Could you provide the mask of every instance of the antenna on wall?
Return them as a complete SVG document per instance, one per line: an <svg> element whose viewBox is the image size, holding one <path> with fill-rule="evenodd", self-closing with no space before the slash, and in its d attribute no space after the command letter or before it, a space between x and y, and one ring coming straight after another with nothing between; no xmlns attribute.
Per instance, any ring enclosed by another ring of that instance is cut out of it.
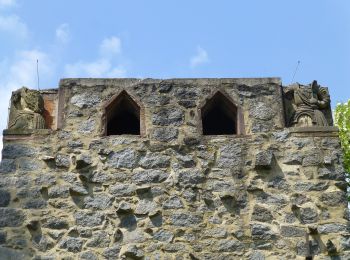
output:
<svg viewBox="0 0 350 260"><path fill-rule="evenodd" d="M294 72L291 83L295 82L294 81L294 79L298 69L301 62L302 61L298 60L297 65Z"/></svg>
<svg viewBox="0 0 350 260"><path fill-rule="evenodd" d="M40 90L39 79L39 62L37 58L37 86L38 90Z"/></svg>

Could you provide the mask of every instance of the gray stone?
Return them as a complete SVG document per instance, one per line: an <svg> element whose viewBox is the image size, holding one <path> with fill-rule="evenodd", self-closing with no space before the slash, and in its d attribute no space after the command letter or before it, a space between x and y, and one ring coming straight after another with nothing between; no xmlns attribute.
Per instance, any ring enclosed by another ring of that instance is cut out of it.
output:
<svg viewBox="0 0 350 260"><path fill-rule="evenodd" d="M88 227L101 225L104 219L104 217L101 213L97 212L95 213L91 212L79 211L78 212L74 214L75 220L77 225L84 226Z"/></svg>
<svg viewBox="0 0 350 260"><path fill-rule="evenodd" d="M251 230L252 238L255 240L270 240L274 238L275 238L275 234L272 232L270 227L266 225L260 224L251 224Z"/></svg>
<svg viewBox="0 0 350 260"><path fill-rule="evenodd" d="M304 241L298 241L296 247L297 255L306 256L310 256L317 255L321 253L321 250L319 244L316 240L312 240L308 242L308 244Z"/></svg>
<svg viewBox="0 0 350 260"><path fill-rule="evenodd" d="M337 253L337 249L333 242L329 239L328 239L326 243L326 248L329 255L335 255Z"/></svg>
<svg viewBox="0 0 350 260"><path fill-rule="evenodd" d="M146 170L135 170L135 172L132 177L132 182L136 184L142 184L159 183L165 181L168 176L169 175L165 172L161 170L157 170L150 169Z"/></svg>
<svg viewBox="0 0 350 260"><path fill-rule="evenodd" d="M57 154L56 159L55 157L56 166L59 167L69 168L71 163L70 156L61 154Z"/></svg>
<svg viewBox="0 0 350 260"><path fill-rule="evenodd" d="M205 231L203 235L204 238L225 238L227 235L227 230L225 228L217 227L219 228L214 228L206 230Z"/></svg>
<svg viewBox="0 0 350 260"><path fill-rule="evenodd" d="M260 169L267 169L271 168L273 160L273 153L271 150L267 150L265 151L260 151L256 154L255 159L255 168Z"/></svg>
<svg viewBox="0 0 350 260"><path fill-rule="evenodd" d="M135 167L137 165L138 159L138 155L136 151L135 150L130 148L127 148L113 153L109 156L108 161L109 165L114 168L126 168L130 169Z"/></svg>
<svg viewBox="0 0 350 260"><path fill-rule="evenodd" d="M230 180L231 181L223 180L213 180L208 183L208 189L209 189L216 192L233 192L235 191L235 187L234 182Z"/></svg>
<svg viewBox="0 0 350 260"><path fill-rule="evenodd" d="M0 173L8 174L11 173L15 172L16 168L16 165L14 160L12 159L2 159L0 162Z"/></svg>
<svg viewBox="0 0 350 260"><path fill-rule="evenodd" d="M113 245L113 246L108 248L104 250L102 254L105 258L109 260L113 260L118 259L118 258L120 251L120 245Z"/></svg>
<svg viewBox="0 0 350 260"><path fill-rule="evenodd" d="M89 194L88 187L83 184L83 183L77 181L70 184L72 185L69 185L69 188L70 192L71 192L78 195L87 195Z"/></svg>
<svg viewBox="0 0 350 260"><path fill-rule="evenodd" d="M172 125L177 126L183 124L184 120L184 113L181 109L177 108L163 108L158 111L155 112L152 117L152 121L153 125L166 126Z"/></svg>
<svg viewBox="0 0 350 260"><path fill-rule="evenodd" d="M204 176L200 170L196 169L188 169L184 170L181 170L178 174L178 184L184 187L190 187L198 185L204 182L205 179Z"/></svg>
<svg viewBox="0 0 350 260"><path fill-rule="evenodd" d="M22 157L33 157L37 156L38 152L38 150L37 149L27 145L14 143L13 144L9 143L5 143L2 152L2 158L5 159L14 159Z"/></svg>
<svg viewBox="0 0 350 260"><path fill-rule="evenodd" d="M43 225L43 227L51 229L55 229L59 230L64 229L68 229L69 227L68 222L65 220L60 218L54 217L49 217L51 218L47 219Z"/></svg>
<svg viewBox="0 0 350 260"><path fill-rule="evenodd" d="M112 198L111 198L108 196L103 194L99 194L92 197L85 197L84 200L84 208L89 209L100 210L104 210L108 208L112 205Z"/></svg>
<svg viewBox="0 0 350 260"><path fill-rule="evenodd" d="M253 211L252 216L252 220L256 221L265 222L271 223L271 222L273 219L273 217L271 213L267 208L257 205L255 205Z"/></svg>
<svg viewBox="0 0 350 260"><path fill-rule="evenodd" d="M241 152L242 148L240 143L228 143L220 148L219 151L219 156L217 162L217 166L220 168L228 168L240 166L241 162Z"/></svg>
<svg viewBox="0 0 350 260"><path fill-rule="evenodd" d="M179 105L184 107L185 108L193 108L197 106L195 105L197 105L195 101L191 100L179 100L178 103Z"/></svg>
<svg viewBox="0 0 350 260"><path fill-rule="evenodd" d="M78 238L70 237L66 237L60 242L59 247L63 249L65 249L70 252L77 253L81 251L83 244L83 243L82 239Z"/></svg>
<svg viewBox="0 0 350 260"><path fill-rule="evenodd" d="M76 169L82 169L86 167L91 165L92 164L92 160L91 156L90 156L86 154L80 154L82 155L78 155L76 159Z"/></svg>
<svg viewBox="0 0 350 260"><path fill-rule="evenodd" d="M95 129L96 124L95 120L91 119L88 120L84 121L80 124L80 125L78 129L78 133L85 134L91 134Z"/></svg>
<svg viewBox="0 0 350 260"><path fill-rule="evenodd" d="M340 240L340 246L341 248L339 249L344 250L350 250L350 235L343 235Z"/></svg>
<svg viewBox="0 0 350 260"><path fill-rule="evenodd" d="M117 184L110 187L110 193L115 196L117 197L132 196L134 193L135 195L136 187L136 186L132 184Z"/></svg>
<svg viewBox="0 0 350 260"><path fill-rule="evenodd" d="M47 206L47 202L45 200L41 199L31 199L27 201L26 201L23 206L24 209L42 209L46 207Z"/></svg>
<svg viewBox="0 0 350 260"><path fill-rule="evenodd" d="M301 223L306 224L314 223L318 221L318 215L317 211L311 208L301 208L300 211L300 217Z"/></svg>
<svg viewBox="0 0 350 260"><path fill-rule="evenodd" d="M289 190L290 186L287 182L285 178L278 176L276 177L275 177L271 180L268 183L268 187L277 189L287 191Z"/></svg>
<svg viewBox="0 0 350 260"><path fill-rule="evenodd" d="M68 147L72 149L81 148L83 147L83 143L79 140L75 141L71 140L73 141L69 141L67 144Z"/></svg>
<svg viewBox="0 0 350 260"><path fill-rule="evenodd" d="M24 260L29 259L27 253L19 250L15 250L13 249L0 246L0 259L9 260Z"/></svg>
<svg viewBox="0 0 350 260"><path fill-rule="evenodd" d="M344 206L347 202L346 192L340 191L336 191L332 192L322 193L320 200L326 205L329 206L334 207L342 205L343 204Z"/></svg>
<svg viewBox="0 0 350 260"><path fill-rule="evenodd" d="M7 207L9 204L11 199L11 195L8 191L2 190L0 190L0 207Z"/></svg>
<svg viewBox="0 0 350 260"><path fill-rule="evenodd" d="M109 246L110 242L111 241L107 232L103 231L97 231L93 233L92 237L86 244L86 246L91 247L96 247L100 248L107 247Z"/></svg>
<svg viewBox="0 0 350 260"><path fill-rule="evenodd" d="M304 237L306 234L306 232L304 228L301 228L293 226L281 226L280 229L281 235L285 237Z"/></svg>
<svg viewBox="0 0 350 260"><path fill-rule="evenodd" d="M140 200L137 205L134 212L136 213L134 214L143 215L148 214L156 211L157 206L153 201L145 200Z"/></svg>
<svg viewBox="0 0 350 260"><path fill-rule="evenodd" d="M318 226L318 232L321 234L338 233L342 232L346 232L348 231L348 227L344 224L336 223L331 223L327 224L322 224Z"/></svg>
<svg viewBox="0 0 350 260"><path fill-rule="evenodd" d="M315 151L311 151L304 155L304 157L302 162L302 166L318 166L321 162L321 157L319 153Z"/></svg>
<svg viewBox="0 0 350 260"><path fill-rule="evenodd" d="M180 213L174 213L170 216L170 220L173 225L178 226L193 226L197 225L201 223L203 219L201 215L194 214Z"/></svg>
<svg viewBox="0 0 350 260"><path fill-rule="evenodd" d="M174 237L174 234L172 232L164 230L163 231L162 229L154 233L153 238L159 241L164 242L170 243Z"/></svg>
<svg viewBox="0 0 350 260"><path fill-rule="evenodd" d="M326 182L320 181L316 183L310 182L305 182L297 181L294 186L294 190L297 191L303 192L306 191L322 191L326 190L329 186L328 182Z"/></svg>
<svg viewBox="0 0 350 260"><path fill-rule="evenodd" d="M92 252L90 251L85 251L87 252L83 252L79 255L79 259L82 260L98 260L97 256Z"/></svg>
<svg viewBox="0 0 350 260"><path fill-rule="evenodd" d="M160 128L155 128L151 137L158 141L165 142L170 142L176 140L178 136L178 131L176 128L170 127L164 127Z"/></svg>
<svg viewBox="0 0 350 260"><path fill-rule="evenodd" d="M191 168L196 166L196 163L191 155L177 155L176 158L181 166L182 167L187 168Z"/></svg>
<svg viewBox="0 0 350 260"><path fill-rule="evenodd" d="M162 153L147 153L140 161L140 166L146 169L161 168L166 168L170 166L170 162L171 158L169 156L161 154Z"/></svg>
<svg viewBox="0 0 350 260"><path fill-rule="evenodd" d="M72 95L71 102L72 104L80 108L89 108L93 107L101 102L101 100L99 96L93 93L85 92L87 93L77 94L73 96Z"/></svg>
<svg viewBox="0 0 350 260"><path fill-rule="evenodd" d="M127 258L134 259L142 259L144 258L144 254L143 250L139 249L136 245L127 245L125 249L123 250L123 254L121 254Z"/></svg>
<svg viewBox="0 0 350 260"><path fill-rule="evenodd" d="M128 231L124 232L123 243L127 244L138 243L142 243L146 241L147 239L144 232L136 229L137 230Z"/></svg>
<svg viewBox="0 0 350 260"><path fill-rule="evenodd" d="M0 231L0 244L5 244L7 239L7 235L6 231Z"/></svg>
<svg viewBox="0 0 350 260"><path fill-rule="evenodd" d="M112 180L112 174L101 171L94 171L90 178L90 181L96 183L105 183L111 180Z"/></svg>
<svg viewBox="0 0 350 260"><path fill-rule="evenodd" d="M22 171L34 171L38 170L42 168L41 164L36 160L34 159L22 158L22 159L18 161L18 169Z"/></svg>
<svg viewBox="0 0 350 260"><path fill-rule="evenodd" d="M56 184L56 175L55 175L51 173L45 173L41 175L40 175L35 178L35 185L40 186L50 186Z"/></svg>
<svg viewBox="0 0 350 260"><path fill-rule="evenodd" d="M276 111L272 109L264 103L260 102L256 103L253 103L255 104L251 106L250 111L252 116L256 119L267 121L271 119L276 115Z"/></svg>
<svg viewBox="0 0 350 260"><path fill-rule="evenodd" d="M221 252L235 252L244 250L244 246L240 241L236 240L219 240L217 244L217 250Z"/></svg>
<svg viewBox="0 0 350 260"><path fill-rule="evenodd" d="M263 253L258 251L253 251L249 258L249 260L265 260L265 257Z"/></svg>
<svg viewBox="0 0 350 260"><path fill-rule="evenodd" d="M184 206L182 202L178 196L171 196L170 198L166 200L163 204L163 208L166 209L176 209L183 208Z"/></svg>
<svg viewBox="0 0 350 260"><path fill-rule="evenodd" d="M69 196L69 188L70 187L66 186L57 185L50 188L49 187L48 194L49 198L68 198Z"/></svg>
<svg viewBox="0 0 350 260"><path fill-rule="evenodd" d="M303 156L299 153L295 153L287 151L289 152L285 154L284 157L283 163L289 165L301 165L303 160Z"/></svg>

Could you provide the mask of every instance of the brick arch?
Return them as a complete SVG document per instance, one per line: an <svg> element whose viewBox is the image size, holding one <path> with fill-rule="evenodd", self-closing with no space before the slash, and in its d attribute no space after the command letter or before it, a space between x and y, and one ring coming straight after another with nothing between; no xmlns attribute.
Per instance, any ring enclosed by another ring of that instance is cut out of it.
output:
<svg viewBox="0 0 350 260"><path fill-rule="evenodd" d="M199 114L199 121L198 125L201 134L206 135L244 135L244 126L242 109L225 91L220 89L215 91L208 97L200 103L198 114Z"/></svg>

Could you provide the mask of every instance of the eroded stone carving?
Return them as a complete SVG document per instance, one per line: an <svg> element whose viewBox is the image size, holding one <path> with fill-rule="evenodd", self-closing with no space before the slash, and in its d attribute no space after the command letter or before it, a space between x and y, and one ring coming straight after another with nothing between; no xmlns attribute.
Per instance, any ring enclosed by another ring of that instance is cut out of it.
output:
<svg viewBox="0 0 350 260"><path fill-rule="evenodd" d="M286 96L292 99L292 103L294 111L290 119L289 125L298 127L321 126L328 126L329 124L324 114L321 110L327 108L330 103L330 99L329 94L327 88L322 87L314 80L311 84L307 85L303 85L296 83L289 87L286 92Z"/></svg>
<svg viewBox="0 0 350 260"><path fill-rule="evenodd" d="M8 129L46 129L45 120L43 116L44 108L44 101L39 91L29 89L23 86L22 88L12 93L9 120Z"/></svg>

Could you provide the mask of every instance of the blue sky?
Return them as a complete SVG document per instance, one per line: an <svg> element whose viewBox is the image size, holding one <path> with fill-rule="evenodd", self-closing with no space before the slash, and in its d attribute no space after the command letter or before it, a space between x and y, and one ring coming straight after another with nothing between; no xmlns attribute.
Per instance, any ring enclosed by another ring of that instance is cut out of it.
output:
<svg viewBox="0 0 350 260"><path fill-rule="evenodd" d="M298 60L302 61L294 80L306 84L315 79L322 85L329 86L333 104L350 99L350 0L246 0L242 1L178 0L174 1L136 0L121 1L111 0L98 1L74 0L0 0L0 129L6 128L7 110L10 92L24 85L36 89L36 59L39 59L40 77L40 88L57 87L59 79L65 77L150 77L161 78L184 77L281 77L284 84L290 84Z"/></svg>

